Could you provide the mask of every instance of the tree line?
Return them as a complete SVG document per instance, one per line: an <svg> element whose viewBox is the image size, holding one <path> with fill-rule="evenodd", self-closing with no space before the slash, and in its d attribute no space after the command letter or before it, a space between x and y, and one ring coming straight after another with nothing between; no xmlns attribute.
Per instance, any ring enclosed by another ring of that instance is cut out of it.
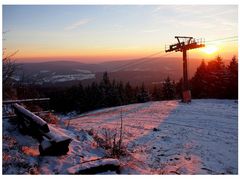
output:
<svg viewBox="0 0 240 180"><path fill-rule="evenodd" d="M142 85L133 87L129 82L125 83L121 81L116 81L114 80L110 81L109 77L107 72L105 72L100 83L93 82L91 85L84 86L80 83L76 86L72 86L71 88L51 91L47 96L51 98L50 104L53 109L60 112L67 112L71 111L84 112L96 109L116 106L137 103L143 103L152 100L160 100L164 97L166 99L173 99L174 95L174 89L175 83L170 81L170 77L166 79L163 84L163 89L158 88L155 85L151 93L150 89L145 87L144 83L140 84Z"/></svg>
<svg viewBox="0 0 240 180"><path fill-rule="evenodd" d="M238 62L235 56L232 59L229 64L230 65L225 65L222 59L219 55L215 60L211 61L206 64L204 60L202 62L198 68L194 76L190 81L190 82L192 93L193 98L207 98L228 99L238 99Z"/></svg>
<svg viewBox="0 0 240 180"><path fill-rule="evenodd" d="M51 99L51 104L54 109L61 112L66 112L74 110L79 112L83 112L101 108L137 103L141 103L149 101L155 101L176 99L180 99L182 95L182 79L176 83L168 77L160 84L156 84L152 87L145 87L143 82L141 86L136 86L134 87L129 83L118 82L114 80L111 82L106 71L100 83L93 83L85 87L80 84L78 86L74 86L68 89L48 94ZM196 99L206 98L229 99L238 99L238 63L236 57L233 57L229 65L224 65L222 58L218 56L217 58L207 63L203 60L193 77L189 81L192 97Z"/></svg>
<svg viewBox="0 0 240 180"><path fill-rule="evenodd" d="M90 85L84 86L80 83L69 88L51 87L41 87L40 85L23 83L15 83L9 89L9 81L3 82L3 90L7 92L3 92L3 98L5 98L5 94L8 94L7 99L18 99L31 98L46 97L50 97L50 108L58 112L65 112L76 111L80 113L101 108L137 103L143 103L149 101L155 101L176 99L180 99L182 94L182 80L176 83L168 77L163 81L150 87L146 87L143 82L140 86L133 86L129 83L123 83L122 81L110 80L107 71L103 75L102 80L98 83L94 82ZM221 57L217 57L217 58L207 63L203 60L193 77L189 81L192 97L200 99L203 98L232 99L238 99L238 62L235 56L233 57L229 64L225 65Z"/></svg>

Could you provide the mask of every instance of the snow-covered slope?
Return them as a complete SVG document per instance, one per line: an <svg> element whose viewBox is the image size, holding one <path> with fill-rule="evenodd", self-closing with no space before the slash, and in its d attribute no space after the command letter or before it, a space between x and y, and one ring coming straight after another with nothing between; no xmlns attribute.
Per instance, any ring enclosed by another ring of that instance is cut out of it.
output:
<svg viewBox="0 0 240 180"><path fill-rule="evenodd" d="M3 120L3 174L66 174L70 173L77 168L82 168L81 164L90 161L105 157L107 153L104 149L100 148L94 138L86 132L93 132L99 135L107 128L119 132L121 115L123 120L123 143L126 148L126 155L120 158L120 173L125 174L238 174L238 113L237 115L238 104L233 100L194 100L189 104L183 104L178 101L173 101L151 102L110 108L94 111L78 116L73 114L74 118L70 120L66 120L70 117L62 117L62 122L54 127L70 136L73 140L70 145L70 150L67 155L61 156L39 156L38 147L38 142L29 136L20 134L17 128L16 122L6 119ZM112 174L112 172L107 172L107 174Z"/></svg>
<svg viewBox="0 0 240 180"><path fill-rule="evenodd" d="M57 130L66 134L71 137L73 141L70 144L69 149L70 149L67 155L59 156L40 156L38 148L39 142L35 139L30 136L21 134L19 131L15 120L4 119L3 122L3 174L69 174L68 168L71 168L82 163L89 162L99 159L104 158L106 155L104 149L97 147L96 143L92 137L85 131L81 130L79 131L72 128L66 130L66 126L60 127L58 125L54 126Z"/></svg>
<svg viewBox="0 0 240 180"><path fill-rule="evenodd" d="M91 112L75 119L71 120L70 125L76 129L93 129L99 132L104 128L117 129L120 127L120 116L122 108L124 133L124 142L127 146L128 156L122 158L121 161L123 164L121 172L127 174L220 174L238 174L238 118L237 109L238 105L236 101L230 100L194 100L189 104L183 104L178 101L173 101L151 102L111 108Z"/></svg>

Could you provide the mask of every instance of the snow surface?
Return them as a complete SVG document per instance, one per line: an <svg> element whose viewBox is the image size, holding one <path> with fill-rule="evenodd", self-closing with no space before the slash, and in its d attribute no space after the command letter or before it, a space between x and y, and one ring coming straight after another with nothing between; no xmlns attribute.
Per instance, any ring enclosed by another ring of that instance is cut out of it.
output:
<svg viewBox="0 0 240 180"><path fill-rule="evenodd" d="M91 74L92 72L88 70L82 69L75 69L75 71L82 73Z"/></svg>
<svg viewBox="0 0 240 180"><path fill-rule="evenodd" d="M233 100L193 100L192 104L183 104L178 101L168 101L143 103L103 109L87 113L72 119L72 116L78 116L73 113L65 117L62 116L62 120L60 124L54 126L57 130L70 136L73 140L70 144L68 154L63 156L39 156L38 146L39 142L27 135L23 135L18 131L16 123L12 120L7 119L3 119L3 174L69 174L74 167L81 168L81 164L105 158L107 154L105 150L99 147L93 137L88 134L87 130L93 130L97 133L101 133L104 128L115 129L120 127L121 110L122 111L124 135L123 136L123 142L126 147L127 154L119 159L121 167L119 173L126 174L238 174L238 113L237 115L238 104ZM115 172L108 171L101 174L115 174ZM89 164L96 166L97 161ZM71 121L66 119L71 117Z"/></svg>
<svg viewBox="0 0 240 180"><path fill-rule="evenodd" d="M115 129L120 127L120 113L122 108L123 115L124 137L123 142L127 145L127 149L129 155L120 159L123 166L121 173L126 174L238 174L238 118L237 109L238 105L236 101L232 100L194 100L189 104L185 104L175 101L150 102L146 103L130 105L99 110L85 114L81 117L70 120L70 126L80 130L82 129L87 130L93 129L100 132L103 128Z"/></svg>
<svg viewBox="0 0 240 180"><path fill-rule="evenodd" d="M73 166L79 165L83 163L100 159L106 156L105 150L96 146L96 142L94 140L87 132L82 130L76 132L73 128L69 128L68 130L61 128L58 126L53 125L58 132L65 133L73 139L69 146L69 151L66 155L60 156L40 156L38 148L39 142L35 139L30 136L21 134L18 129L16 124L16 120L3 119L3 174L69 174L67 169ZM110 171L109 174L113 174Z"/></svg>
<svg viewBox="0 0 240 180"><path fill-rule="evenodd" d="M62 82L69 81L80 80L91 79L95 78L95 74L89 73L90 74L86 74L86 72L82 73L75 74L59 75L52 75L54 76L44 78L44 82Z"/></svg>

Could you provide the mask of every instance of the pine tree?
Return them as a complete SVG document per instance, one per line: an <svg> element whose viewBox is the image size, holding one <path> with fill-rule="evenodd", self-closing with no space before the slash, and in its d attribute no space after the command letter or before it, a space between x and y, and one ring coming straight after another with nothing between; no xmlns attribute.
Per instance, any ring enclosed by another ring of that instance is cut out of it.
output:
<svg viewBox="0 0 240 180"><path fill-rule="evenodd" d="M198 67L196 72L194 76L191 80L191 84L192 96L194 98L204 98L208 97L207 92L208 85L207 82L208 78L208 74L207 67L204 60L202 60L202 61L199 67Z"/></svg>
<svg viewBox="0 0 240 180"><path fill-rule="evenodd" d="M182 99L184 97L182 97L183 83L183 79L181 78L176 84L175 92L176 98Z"/></svg>
<svg viewBox="0 0 240 180"><path fill-rule="evenodd" d="M122 94L118 91L120 91L119 88L119 84L115 82L117 81L113 80L110 87L108 95L108 106L116 106L121 105L123 100L121 98Z"/></svg>
<svg viewBox="0 0 240 180"><path fill-rule="evenodd" d="M74 86L70 88L67 92L69 95L67 96L71 97L70 101L71 101L73 108L73 109L78 111L81 112L81 110L83 107L83 98L85 95L84 89L81 83L80 82L78 86Z"/></svg>
<svg viewBox="0 0 240 180"><path fill-rule="evenodd" d="M149 101L150 99L149 93L146 91L144 83L142 83L142 84L137 95L137 98L138 102L143 103Z"/></svg>
<svg viewBox="0 0 240 180"><path fill-rule="evenodd" d="M110 86L110 80L107 72L104 72L102 82L105 86Z"/></svg>
<svg viewBox="0 0 240 180"><path fill-rule="evenodd" d="M167 77L167 79L165 79L163 83L163 87L162 91L163 97L165 100L170 100L175 98L175 83L173 82L171 82L170 77Z"/></svg>
<svg viewBox="0 0 240 180"><path fill-rule="evenodd" d="M135 87L133 93L134 91L134 96L136 100L135 103L139 102L138 101L139 87L137 86Z"/></svg>
<svg viewBox="0 0 240 180"><path fill-rule="evenodd" d="M119 98L119 105L127 104L124 102L126 102L125 98L126 99L125 95L124 86L122 81L120 81L117 86L117 91Z"/></svg>
<svg viewBox="0 0 240 180"><path fill-rule="evenodd" d="M111 99L110 101L110 96L112 92L111 93L112 89L110 79L109 80L108 73L106 72L104 72L102 80L100 83L101 97L102 95L101 100L102 100L101 103L101 107L109 107L111 103L110 104Z"/></svg>
<svg viewBox="0 0 240 180"><path fill-rule="evenodd" d="M236 57L237 56L234 56L231 61L228 67L227 68L228 72L228 76L227 91L228 94L227 97L233 99L238 99L238 63Z"/></svg>
<svg viewBox="0 0 240 180"><path fill-rule="evenodd" d="M124 92L125 96L125 104L130 104L136 102L136 99L134 95L134 91L132 87L129 82L127 82L124 89L125 93Z"/></svg>
<svg viewBox="0 0 240 180"><path fill-rule="evenodd" d="M88 96L89 102L87 103L91 104L89 106L91 110L96 109L101 107L102 97L101 91L98 84L94 82L93 82L90 87L88 92L88 90L85 90L85 94L88 94L85 96Z"/></svg>
<svg viewBox="0 0 240 180"><path fill-rule="evenodd" d="M209 75L208 80L208 95L212 98L226 98L228 76L227 74L227 70L225 66L221 57L219 55L214 61L210 61L208 64L207 69Z"/></svg>
<svg viewBox="0 0 240 180"><path fill-rule="evenodd" d="M153 88L152 96L152 100L154 101L158 101L161 100L162 96L161 98L161 88L155 84Z"/></svg>

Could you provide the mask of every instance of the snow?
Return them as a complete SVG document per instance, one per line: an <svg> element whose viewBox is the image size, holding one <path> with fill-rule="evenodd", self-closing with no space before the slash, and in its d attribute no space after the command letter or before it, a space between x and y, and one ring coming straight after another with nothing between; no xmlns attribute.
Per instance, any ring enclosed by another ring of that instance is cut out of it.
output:
<svg viewBox="0 0 240 180"><path fill-rule="evenodd" d="M20 81L21 78L19 76L15 75L11 77L12 79L16 81Z"/></svg>
<svg viewBox="0 0 240 180"><path fill-rule="evenodd" d="M99 147L93 137L89 135L88 130L94 130L94 133L101 134L104 128L108 128L113 130L119 129L120 125L121 111L123 120L123 143L126 148L126 155L117 160L109 160L116 165L120 164L120 174L238 174L238 116L237 112L238 106L237 102L233 100L194 100L189 104L184 104L174 100L172 101L150 102L103 109L94 111L78 116L74 113L69 114L65 117L61 116L62 119L60 124L52 125L57 131L69 136L72 140L69 146L69 151L66 155L60 156L40 156L38 150L39 142L30 136L21 134L18 130L15 120L3 119L3 174L73 174L82 169L90 167L95 167L99 165L104 165L107 160L101 160L108 155L104 149ZM117 172L109 171L105 171L100 174L114 174Z"/></svg>
<svg viewBox="0 0 240 180"><path fill-rule="evenodd" d="M93 161L97 159L104 158L106 155L105 150L96 146L96 142L85 130L75 131L73 127L67 130L66 127L59 127L59 125L51 125L51 129L53 127L58 131L71 137L72 141L69 146L69 151L66 155L58 156L41 156L38 149L39 143L36 139L34 139L30 136L21 134L18 130L16 120L4 119L3 122L3 174L68 174L67 168L78 165L87 161Z"/></svg>
<svg viewBox="0 0 240 180"><path fill-rule="evenodd" d="M104 128L115 129L120 127L120 111L123 110L124 139L123 142L126 144L129 155L121 159L121 163L124 163L121 173L126 174L238 174L238 162L237 158L238 146L238 128L237 118L238 120L237 110L238 104L233 100L193 100L192 104L184 104L177 101L147 102L147 103L130 105L99 110L86 114L82 117L71 120L70 126L79 129L89 130L93 129L99 132Z"/></svg>
<svg viewBox="0 0 240 180"><path fill-rule="evenodd" d="M43 77L39 77L39 81L38 84L46 83L51 82L55 83L59 82L74 81L79 80L92 79L96 78L94 73L89 72L84 70L80 71L77 71L77 73L71 74L56 74L56 72L52 72L51 74L47 74L47 72L46 71L42 72L40 72L41 75L45 75ZM35 74L34 77L38 77L39 75L40 74Z"/></svg>
<svg viewBox="0 0 240 180"><path fill-rule="evenodd" d="M36 149L39 147L37 146L36 145L36 140L35 140L29 136L25 136L21 134L17 131L17 127L9 120L7 119L3 119L3 131L2 146L3 158L2 173L5 174L38 174L38 166L37 155L39 154Z"/></svg>
<svg viewBox="0 0 240 180"><path fill-rule="evenodd" d="M40 73L47 73L51 71L48 70L41 70Z"/></svg>
<svg viewBox="0 0 240 180"><path fill-rule="evenodd" d="M88 70L82 69L75 69L75 71L82 73L91 74L92 72Z"/></svg>
<svg viewBox="0 0 240 180"><path fill-rule="evenodd" d="M49 78L44 80L46 82L63 82L67 81L80 80L91 79L95 78L95 74L89 74L77 73L79 74L75 74L61 75L54 75Z"/></svg>

